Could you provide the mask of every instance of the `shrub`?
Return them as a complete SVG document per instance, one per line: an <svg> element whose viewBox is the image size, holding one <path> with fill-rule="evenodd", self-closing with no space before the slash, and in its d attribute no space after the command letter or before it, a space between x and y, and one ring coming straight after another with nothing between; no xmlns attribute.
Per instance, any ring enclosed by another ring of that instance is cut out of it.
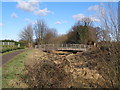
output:
<svg viewBox="0 0 120 90"><path fill-rule="evenodd" d="M13 50L24 49L24 47L18 47L20 48L16 47L13 47L15 48L8 47L10 48L2 48L0 51L0 53L3 53L8 52ZM5 46L4 45L4 47L5 47Z"/></svg>

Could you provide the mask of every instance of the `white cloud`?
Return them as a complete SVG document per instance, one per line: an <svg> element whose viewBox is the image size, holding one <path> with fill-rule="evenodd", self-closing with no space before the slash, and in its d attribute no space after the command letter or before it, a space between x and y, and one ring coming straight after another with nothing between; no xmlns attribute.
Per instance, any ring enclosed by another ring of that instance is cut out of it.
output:
<svg viewBox="0 0 120 90"><path fill-rule="evenodd" d="M98 19L92 16L88 17L92 20L90 21L96 22L100 22L100 19Z"/></svg>
<svg viewBox="0 0 120 90"><path fill-rule="evenodd" d="M31 21L32 25L35 25L37 22L37 20L36 20L32 22Z"/></svg>
<svg viewBox="0 0 120 90"><path fill-rule="evenodd" d="M60 21L56 21L55 24L62 24L62 22Z"/></svg>
<svg viewBox="0 0 120 90"><path fill-rule="evenodd" d="M105 11L103 6L97 5L93 5L95 6L91 6L87 9L90 11L100 11L104 16Z"/></svg>
<svg viewBox="0 0 120 90"><path fill-rule="evenodd" d="M25 22L30 22L31 20L29 18L25 18Z"/></svg>
<svg viewBox="0 0 120 90"><path fill-rule="evenodd" d="M100 20L92 16L86 17L88 16L84 16L83 14L79 14L71 16L77 21L82 21L87 19L88 18L90 19L88 20L95 22L99 22Z"/></svg>
<svg viewBox="0 0 120 90"><path fill-rule="evenodd" d="M40 0L29 0L29 2L33 5L34 5L38 4Z"/></svg>
<svg viewBox="0 0 120 90"><path fill-rule="evenodd" d="M91 6L87 9L91 11L93 11L91 10L95 11L99 10L100 6L98 5L93 5L95 6Z"/></svg>
<svg viewBox="0 0 120 90"><path fill-rule="evenodd" d="M35 21L28 18L26 18L23 20L27 23L34 25L38 22L37 21L36 19Z"/></svg>
<svg viewBox="0 0 120 90"><path fill-rule="evenodd" d="M38 6L38 1L36 0L27 0L29 1L18 0L18 3L16 7L22 9L22 10L31 12L37 9L38 9L39 5Z"/></svg>
<svg viewBox="0 0 120 90"><path fill-rule="evenodd" d="M53 13L46 8L43 8L45 9L35 11L34 13L39 16L41 16L39 15L45 16L49 13Z"/></svg>
<svg viewBox="0 0 120 90"><path fill-rule="evenodd" d="M2 23L0 23L0 27L1 27L5 24Z"/></svg>
<svg viewBox="0 0 120 90"><path fill-rule="evenodd" d="M75 19L75 20L80 21L84 18L86 17L82 14L78 14L76 15L71 16Z"/></svg>
<svg viewBox="0 0 120 90"><path fill-rule="evenodd" d="M12 13L11 16L13 18L18 18L18 17L16 13Z"/></svg>
<svg viewBox="0 0 120 90"><path fill-rule="evenodd" d="M54 13L52 12L46 8L42 9L39 9L39 1L37 0L27 0L29 1L18 0L18 3L16 7L21 9L25 11L32 12L37 15L40 16L40 15L45 16L49 13Z"/></svg>
<svg viewBox="0 0 120 90"><path fill-rule="evenodd" d="M37 22L37 20L32 20L28 18L26 18L23 20L27 23L32 24L30 25L35 25Z"/></svg>
<svg viewBox="0 0 120 90"><path fill-rule="evenodd" d="M67 21L56 21L55 24L60 24L67 23Z"/></svg>

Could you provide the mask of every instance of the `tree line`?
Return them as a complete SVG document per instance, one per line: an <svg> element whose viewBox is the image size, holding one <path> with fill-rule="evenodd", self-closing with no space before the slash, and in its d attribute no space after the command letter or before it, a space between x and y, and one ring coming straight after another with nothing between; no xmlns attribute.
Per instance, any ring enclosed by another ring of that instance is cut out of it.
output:
<svg viewBox="0 0 120 90"><path fill-rule="evenodd" d="M28 47L31 47L36 44L38 45L43 44L90 44L92 42L109 41L120 41L120 33L118 25L118 22L117 24L119 17L118 19L117 14L113 8L111 4L108 4L110 5L104 6L102 5L98 7L107 7L105 8L97 8L100 10L96 11L98 17L99 17L101 25L99 26L101 27L96 27L94 26L94 22L88 17L86 17L79 21L74 24L71 28L67 34L62 35L58 35L58 33L56 29L54 28L49 28L44 20L39 19L34 25L30 24L26 26L20 34L20 41L26 43ZM32 38L35 37L34 39ZM114 15L113 13L114 11Z"/></svg>

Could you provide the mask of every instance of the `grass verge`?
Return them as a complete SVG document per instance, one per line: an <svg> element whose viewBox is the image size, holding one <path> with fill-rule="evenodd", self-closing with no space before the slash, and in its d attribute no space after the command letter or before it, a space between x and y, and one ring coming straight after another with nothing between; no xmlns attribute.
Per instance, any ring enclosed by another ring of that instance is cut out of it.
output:
<svg viewBox="0 0 120 90"><path fill-rule="evenodd" d="M26 85L20 81L20 76L24 74L25 70L24 72L24 62L28 53L29 51L30 53L30 50L26 50L26 51L16 56L5 64L2 68L2 88L19 88L23 87L21 88L26 87Z"/></svg>

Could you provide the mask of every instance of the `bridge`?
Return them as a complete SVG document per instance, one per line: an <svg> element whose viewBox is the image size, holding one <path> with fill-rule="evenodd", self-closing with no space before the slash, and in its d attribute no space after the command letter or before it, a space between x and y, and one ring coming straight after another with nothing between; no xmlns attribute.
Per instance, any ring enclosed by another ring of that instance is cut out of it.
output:
<svg viewBox="0 0 120 90"><path fill-rule="evenodd" d="M79 51L85 51L91 47L91 45L77 44L41 44L43 45L39 45L39 47L40 49L45 51L50 50L66 50Z"/></svg>

